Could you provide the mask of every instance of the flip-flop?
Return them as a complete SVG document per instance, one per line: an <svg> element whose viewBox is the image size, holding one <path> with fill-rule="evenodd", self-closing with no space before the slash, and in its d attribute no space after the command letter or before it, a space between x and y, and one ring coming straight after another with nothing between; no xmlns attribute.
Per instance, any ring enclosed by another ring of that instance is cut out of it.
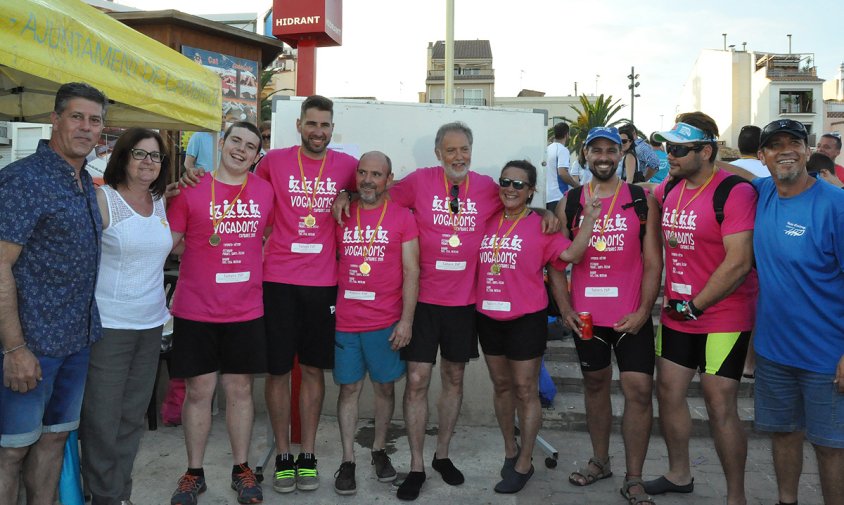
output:
<svg viewBox="0 0 844 505"><path fill-rule="evenodd" d="M611 477L613 474L609 467L610 465L610 461L602 462L595 458L591 458L585 467L572 473L569 477L569 482L574 485L581 487L591 485L598 481ZM598 473L594 472L590 469L590 465L592 465L598 469ZM576 478L578 477L583 479L582 483Z"/></svg>
<svg viewBox="0 0 844 505"><path fill-rule="evenodd" d="M665 477L662 476L656 479L644 482L644 486L645 492L651 495L657 495L670 492L677 493L692 493L694 489L694 477L687 485L678 485L672 482Z"/></svg>

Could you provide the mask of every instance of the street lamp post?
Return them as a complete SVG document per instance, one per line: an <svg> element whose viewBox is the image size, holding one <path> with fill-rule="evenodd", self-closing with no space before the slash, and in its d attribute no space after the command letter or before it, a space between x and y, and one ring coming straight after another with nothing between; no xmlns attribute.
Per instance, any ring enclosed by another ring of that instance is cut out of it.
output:
<svg viewBox="0 0 844 505"><path fill-rule="evenodd" d="M640 95L636 93L636 88L641 84L636 80L639 78L639 74L636 74L634 67L631 66L631 73L627 76L630 81L628 87L631 91L631 116L630 118L631 122L634 122L634 101L636 97L640 97Z"/></svg>

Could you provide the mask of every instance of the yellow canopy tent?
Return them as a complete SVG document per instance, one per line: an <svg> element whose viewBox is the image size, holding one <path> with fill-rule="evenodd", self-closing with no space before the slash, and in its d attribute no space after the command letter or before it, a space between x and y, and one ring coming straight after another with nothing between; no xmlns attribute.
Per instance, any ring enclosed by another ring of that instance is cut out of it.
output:
<svg viewBox="0 0 844 505"><path fill-rule="evenodd" d="M221 82L219 76L164 45L130 28L79 0L0 0L0 121L49 122L56 91L61 84L68 82L86 82L103 91L111 102L107 111L106 125L116 127L136 126L159 129L219 130L221 117Z"/></svg>

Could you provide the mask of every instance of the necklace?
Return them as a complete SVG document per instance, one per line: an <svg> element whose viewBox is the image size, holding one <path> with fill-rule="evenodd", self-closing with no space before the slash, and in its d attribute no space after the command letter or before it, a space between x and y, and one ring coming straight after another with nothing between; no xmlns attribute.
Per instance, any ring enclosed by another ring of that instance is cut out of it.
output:
<svg viewBox="0 0 844 505"><path fill-rule="evenodd" d="M621 184L621 180L619 179L615 189L611 204L603 219L599 237L596 239L594 246L597 251L601 252L605 250L607 246L607 243L604 237L606 226L618 197ZM590 182L588 189L590 198L595 198L595 191L592 184Z"/></svg>
<svg viewBox="0 0 844 505"><path fill-rule="evenodd" d="M709 185L718 169L714 168L712 172L705 182L685 204L681 208L680 206L686 187L687 181L684 179L680 194L674 211L671 216L670 223L670 230L668 236L668 243L669 247L674 248L678 246L679 242L675 231L676 225L680 212L686 209L706 188Z"/></svg>
<svg viewBox="0 0 844 505"><path fill-rule="evenodd" d="M300 175L302 191L305 193L308 198L308 215L302 218L306 227L310 228L316 225L316 219L313 215L313 208L316 197L319 184L328 155L328 151L324 154L317 177L316 178L313 183L311 194L308 194L306 185L306 181L302 163L301 146L297 149L297 158Z"/></svg>
<svg viewBox="0 0 844 505"><path fill-rule="evenodd" d="M504 213L500 216L497 231L493 237L492 244L493 253L492 257L493 263L490 268L490 272L493 274L499 274L501 270L501 265L497 261L502 241L511 233L523 217L527 215L528 209L526 208L519 213L517 218L503 235L499 236L505 217Z"/></svg>
<svg viewBox="0 0 844 505"><path fill-rule="evenodd" d="M218 227L231 210L241 195L248 182L248 175L244 180L237 195L229 202L228 206L224 206L223 212L217 220L212 213L213 234L209 237L209 244L215 247L219 245L221 241L221 237L218 233ZM215 186L217 172L216 170L210 175L212 176L211 191L211 206L212 212L215 212L216 207Z"/></svg>
<svg viewBox="0 0 844 505"><path fill-rule="evenodd" d="M383 219L384 219L389 200L385 199L380 216L367 244L362 251L363 262L359 265L359 269L362 274L367 275L371 272L371 266L367 261L367 257L371 252L375 238L379 233ZM361 239L363 242L364 236L360 218L360 204L356 208L356 215L357 229Z"/></svg>

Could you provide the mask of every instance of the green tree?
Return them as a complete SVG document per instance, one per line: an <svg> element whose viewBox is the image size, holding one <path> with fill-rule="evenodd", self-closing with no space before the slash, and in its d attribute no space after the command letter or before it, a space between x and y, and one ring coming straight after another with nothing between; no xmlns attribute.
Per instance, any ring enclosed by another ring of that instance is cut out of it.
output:
<svg viewBox="0 0 844 505"><path fill-rule="evenodd" d="M581 148L591 128L601 126L617 126L625 121L621 119L613 120L613 118L625 105L619 105L620 99L613 102L612 94L605 97L602 93L591 103L584 93L580 98L580 107L570 106L577 115L575 120L564 118L570 125L570 134L568 146L572 153L580 153Z"/></svg>
<svg viewBox="0 0 844 505"><path fill-rule="evenodd" d="M261 121L270 120L272 111L271 104L272 97L268 95L260 101L260 107L259 122ZM264 90L267 85L271 82L273 74L272 68L268 70L263 70L260 77L260 89Z"/></svg>

